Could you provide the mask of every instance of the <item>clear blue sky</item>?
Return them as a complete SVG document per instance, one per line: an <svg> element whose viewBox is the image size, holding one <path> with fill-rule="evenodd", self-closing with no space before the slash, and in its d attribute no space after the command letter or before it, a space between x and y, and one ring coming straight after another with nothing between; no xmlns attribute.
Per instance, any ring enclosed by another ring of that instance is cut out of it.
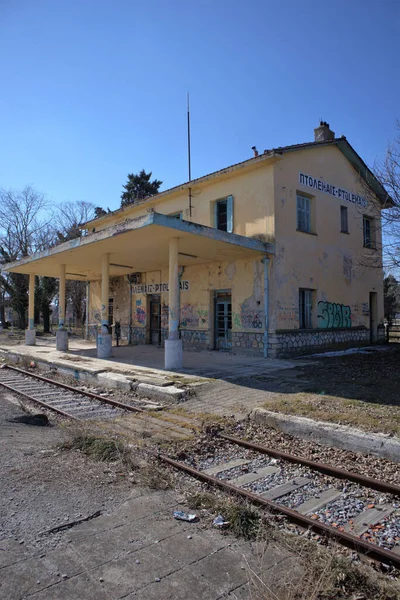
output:
<svg viewBox="0 0 400 600"><path fill-rule="evenodd" d="M0 0L0 66L2 90L0 97L0 187L20 187L31 183L55 202L86 200L104 207L117 208L127 174L144 168L163 181L163 190L187 180L186 129L186 92L190 91L192 127L192 173L194 178L250 157L254 143L260 150L286 144L310 141L320 118L329 122L337 135L344 134L369 165L383 155L388 142L394 136L396 119L400 118L399 36L400 10L399 0L254 0L250 2L231 0Z"/></svg>

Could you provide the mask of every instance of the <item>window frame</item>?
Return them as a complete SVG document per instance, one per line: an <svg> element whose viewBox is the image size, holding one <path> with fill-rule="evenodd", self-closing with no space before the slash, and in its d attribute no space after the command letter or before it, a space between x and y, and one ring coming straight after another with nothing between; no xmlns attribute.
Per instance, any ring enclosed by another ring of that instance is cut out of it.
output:
<svg viewBox="0 0 400 600"><path fill-rule="evenodd" d="M374 218L367 215L363 215L363 247L371 249L375 249L374 225ZM366 234L366 223L368 223L368 230L369 228L368 235L368 240Z"/></svg>
<svg viewBox="0 0 400 600"><path fill-rule="evenodd" d="M348 207L341 205L340 208L340 232L348 234L349 233L348 218ZM345 227L342 226L344 225L343 221L345 221ZM345 215L345 219L343 219L343 215Z"/></svg>
<svg viewBox="0 0 400 600"><path fill-rule="evenodd" d="M219 199L214 202L214 227L221 231L225 231L228 233L233 233L234 220L233 219L233 198L232 194L227 196ZM226 206L226 229L219 227L218 218L218 207L223 204L227 205Z"/></svg>
<svg viewBox="0 0 400 600"><path fill-rule="evenodd" d="M309 288L299 288L299 329L303 330L312 329L313 327L313 306L314 302L313 298L314 294L314 290Z"/></svg>
<svg viewBox="0 0 400 600"><path fill-rule="evenodd" d="M312 203L312 197L302 192L296 191L296 230L300 232L312 234L313 232ZM303 228L298 215L305 215L305 221L308 228ZM303 203L308 205L307 207L298 205L300 199L307 202Z"/></svg>

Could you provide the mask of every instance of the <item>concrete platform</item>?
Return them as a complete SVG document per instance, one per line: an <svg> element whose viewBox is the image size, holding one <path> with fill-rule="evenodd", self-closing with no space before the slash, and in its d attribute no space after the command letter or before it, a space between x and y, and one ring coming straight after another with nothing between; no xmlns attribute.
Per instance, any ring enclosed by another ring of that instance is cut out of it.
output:
<svg viewBox="0 0 400 600"><path fill-rule="evenodd" d="M183 352L183 368L178 371L169 371L164 368L164 349L150 345L113 347L113 356L107 359L98 359L95 343L79 339L70 339L68 352L57 351L55 337L37 337L36 346L25 346L24 344L10 345L4 343L0 344L0 355L18 364L33 360L39 368L48 370L54 368L61 374L73 377L83 382L126 391L134 390L137 394L159 400L164 399L168 402L180 402L184 396L183 390L207 384L216 379L231 381L244 377L276 375L279 371L295 368L302 363L298 360L285 360L248 357L216 351Z"/></svg>

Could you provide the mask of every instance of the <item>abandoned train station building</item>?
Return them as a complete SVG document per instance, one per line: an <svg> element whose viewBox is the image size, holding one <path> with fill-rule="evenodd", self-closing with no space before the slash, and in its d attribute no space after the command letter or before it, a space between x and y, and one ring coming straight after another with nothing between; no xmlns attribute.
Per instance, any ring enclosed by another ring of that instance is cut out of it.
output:
<svg viewBox="0 0 400 600"><path fill-rule="evenodd" d="M6 266L4 270L30 274L29 328L26 333L26 343L34 345L33 303L34 275L59 277L59 325L57 347L66 350L69 342L64 328L65 278L87 281L87 311L90 330L97 335L97 356L106 358L112 354L112 326L120 322L122 336L132 344L152 344L165 346L165 367L171 369L182 366L182 350L210 349L268 357L277 357L325 349L377 342L384 338L381 210L391 205L391 198L344 136L336 138L327 123L321 122L312 142L271 149L242 162L165 191L86 223L83 236Z"/></svg>

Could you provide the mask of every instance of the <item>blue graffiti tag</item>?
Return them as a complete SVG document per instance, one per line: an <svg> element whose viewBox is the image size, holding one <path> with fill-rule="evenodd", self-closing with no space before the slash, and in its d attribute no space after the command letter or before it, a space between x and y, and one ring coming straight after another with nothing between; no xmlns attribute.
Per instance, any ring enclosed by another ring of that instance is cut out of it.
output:
<svg viewBox="0 0 400 600"><path fill-rule="evenodd" d="M330 302L318 301L318 328L351 328L352 324L351 319L351 310L350 306Z"/></svg>

